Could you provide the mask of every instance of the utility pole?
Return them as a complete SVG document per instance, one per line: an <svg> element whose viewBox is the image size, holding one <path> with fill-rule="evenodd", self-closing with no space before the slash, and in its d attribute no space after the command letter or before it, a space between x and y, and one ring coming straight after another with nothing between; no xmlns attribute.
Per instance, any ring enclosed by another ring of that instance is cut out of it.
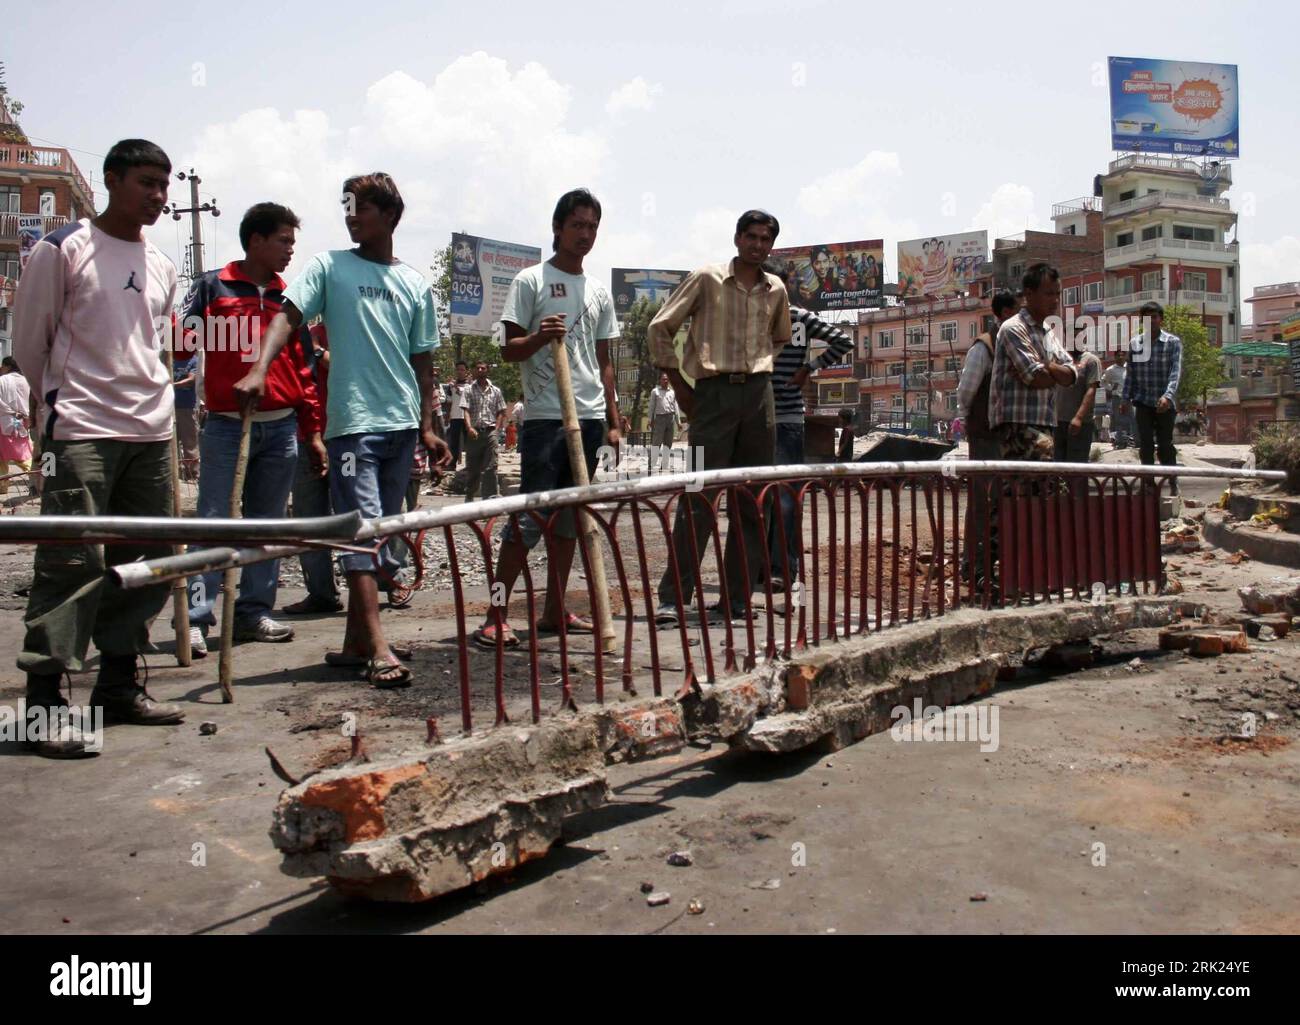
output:
<svg viewBox="0 0 1300 1025"><path fill-rule="evenodd" d="M171 213L173 220L180 221L185 213L191 214L191 225L192 239L190 247L190 266L193 277L197 278L203 271L201 213L209 212L215 217L221 216L215 201L199 203L199 186L202 180L191 167L190 172L178 171L176 177L182 181L189 180L191 207L183 208L174 205L164 206L164 212Z"/></svg>
<svg viewBox="0 0 1300 1025"><path fill-rule="evenodd" d="M189 257L191 280L196 279L203 271L200 213L209 212L215 217L220 215L215 202L199 204L198 186L202 180L191 170L187 173L183 171L177 173L177 179L190 181L191 207L183 209L172 205L164 206L164 212L169 212L175 221L180 221L183 214L190 213L192 218L192 238ZM173 586L173 618L178 665L189 666L192 660L189 633L189 614L185 580L181 577ZM173 516L182 517L182 509L176 429L174 421L171 449L171 464ZM175 338L171 338L166 348L166 363L168 374L173 375ZM178 545L173 551L179 555L183 550Z"/></svg>

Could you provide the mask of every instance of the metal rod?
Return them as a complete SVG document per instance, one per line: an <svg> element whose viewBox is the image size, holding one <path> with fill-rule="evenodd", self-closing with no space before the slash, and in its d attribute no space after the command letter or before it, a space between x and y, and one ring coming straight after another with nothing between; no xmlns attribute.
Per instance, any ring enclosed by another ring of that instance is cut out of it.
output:
<svg viewBox="0 0 1300 1025"><path fill-rule="evenodd" d="M100 516L14 516L0 518L0 543L32 542L49 543L64 541L93 544L163 540L179 544L237 542L249 544L323 540L353 540L366 523L360 511L315 518L240 519Z"/></svg>
<svg viewBox="0 0 1300 1025"><path fill-rule="evenodd" d="M1072 472L1114 477L1283 480L1283 471L1248 471L1223 468L1144 466L1109 464L1064 464L957 460L940 467L934 462L808 464L739 468L653 477L457 504L434 510L420 510L364 522L351 537L358 541L460 524L522 512L651 497L738 484L787 479L834 478L870 479L924 476L945 472L973 476L1016 474L1023 478ZM282 522L295 528L311 521L202 521L113 517L0 517L0 541L40 540L55 532L57 539L81 540L79 533L57 526L60 520L75 521L81 531L94 530L98 524L109 524L123 535L108 540L143 538L158 540L188 539L202 533L202 523L229 540L263 539L268 547L225 550L236 565L300 554L312 545L272 545L275 540L306 541L300 528L268 537L264 524ZM226 569L227 563L215 557L216 549L167 558L113 566L110 574L123 588L132 589L169 580L198 571ZM253 537L247 538L237 530L241 522ZM331 540L325 533L316 533L310 540ZM151 530L138 530L135 525L147 522ZM25 529L14 532L14 523Z"/></svg>

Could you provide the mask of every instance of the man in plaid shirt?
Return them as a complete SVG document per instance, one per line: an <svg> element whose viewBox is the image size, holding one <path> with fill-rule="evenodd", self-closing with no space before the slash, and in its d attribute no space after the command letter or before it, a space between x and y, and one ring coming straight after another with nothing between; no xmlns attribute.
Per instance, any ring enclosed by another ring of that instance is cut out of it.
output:
<svg viewBox="0 0 1300 1025"><path fill-rule="evenodd" d="M1163 330L1163 309L1157 302L1144 304L1139 313L1151 328L1134 338L1131 344L1131 354L1122 397L1134 405L1141 463L1145 465L1154 464L1158 441L1160 465L1176 465L1176 449L1172 440L1176 413L1176 397L1181 378L1182 346L1180 338ZM1176 480L1173 489L1176 494Z"/></svg>
<svg viewBox="0 0 1300 1025"><path fill-rule="evenodd" d="M464 388L462 401L464 406L466 445L466 501L473 501L479 489L480 478L483 484L483 498L490 498L497 494L498 434L504 422L506 405L502 392L489 380L487 363L479 360L475 367L475 383Z"/></svg>
<svg viewBox="0 0 1300 1025"><path fill-rule="evenodd" d="M1052 461L1054 453L1055 387L1074 385L1077 372L1054 331L1048 329L1045 322L1058 313L1061 294L1059 271L1044 262L1030 266L1023 278L1024 309L1003 323L997 337L990 390L989 421L999 438L1002 459L1026 461Z"/></svg>

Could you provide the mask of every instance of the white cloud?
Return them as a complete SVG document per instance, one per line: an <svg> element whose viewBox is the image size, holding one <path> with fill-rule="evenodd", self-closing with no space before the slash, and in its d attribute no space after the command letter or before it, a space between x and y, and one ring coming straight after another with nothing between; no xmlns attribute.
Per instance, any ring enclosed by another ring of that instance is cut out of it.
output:
<svg viewBox="0 0 1300 1025"><path fill-rule="evenodd" d="M1042 224L1036 212L1034 192L1027 186L1009 182L998 186L988 201L981 206L972 220L971 230L988 230L991 247L994 239L1015 235L1028 230L1042 230Z"/></svg>
<svg viewBox="0 0 1300 1025"><path fill-rule="evenodd" d="M878 201L881 188L891 187L902 176L899 155L895 152L872 151L854 166L832 170L800 190L797 199L798 209L815 218L852 215L872 209Z"/></svg>
<svg viewBox="0 0 1300 1025"><path fill-rule="evenodd" d="M654 97L663 93L663 86L659 83L649 84L643 76L637 76L613 91L608 98L605 105L606 112L616 116L631 110L652 110L654 105Z"/></svg>
<svg viewBox="0 0 1300 1025"><path fill-rule="evenodd" d="M611 167L609 144L597 132L570 127L572 90L534 61L512 70L506 61L478 52L454 60L429 83L397 70L370 85L358 124L338 127L324 111L298 111L289 116L271 108L249 111L232 120L202 129L178 166L194 166L203 175L203 191L218 195L224 213L208 261L210 266L238 257L237 240L226 218L235 220L254 202L272 200L291 205L304 221L290 279L314 252L348 245L339 207L340 186L347 175L380 169L394 175L408 207L395 241L398 255L423 271L453 230L464 230L549 247L549 217L557 196L577 185L599 186ZM174 250L175 228L159 227L155 241Z"/></svg>
<svg viewBox="0 0 1300 1025"><path fill-rule="evenodd" d="M1250 243L1241 246L1241 291L1243 320L1250 320L1252 306L1244 300L1250 297L1255 287L1300 280L1300 238L1288 234L1270 243Z"/></svg>

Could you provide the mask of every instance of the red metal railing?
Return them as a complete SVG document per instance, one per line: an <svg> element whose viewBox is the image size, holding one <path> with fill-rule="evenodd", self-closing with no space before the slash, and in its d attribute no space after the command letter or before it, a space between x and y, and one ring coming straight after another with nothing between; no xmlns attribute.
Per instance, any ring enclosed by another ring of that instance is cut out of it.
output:
<svg viewBox="0 0 1300 1025"><path fill-rule="evenodd" d="M1110 595L1158 592L1162 584L1159 507L1168 470L1161 468L945 461L932 463L775 467L640 479L414 512L369 522L348 542L320 541L314 546L378 554L389 537L403 535L416 555L417 583L430 590L429 615L454 624L457 664L452 691L430 694L430 716L458 715L467 732L490 710L493 723L541 718L544 708L572 708L582 701L604 702L611 691L682 694L765 661L963 608L1089 599L1099 587ZM506 647L501 626L508 619L495 594L495 543L505 522L532 518L543 538L522 573L514 623L538 624L540 594L558 586L554 560L558 513L575 507L590 517L608 565L615 640L607 645L565 629L569 611L589 615L596 605L591 568L596 553L581 530L577 548L582 578L562 596L559 629L553 640L530 628L519 648ZM125 587L301 552L300 540L293 546L213 550L114 568ZM786 523L775 511L783 495L793 500L798 569L786 563ZM679 505L687 524L687 567L682 565L669 540ZM751 559L740 523L742 507L756 518L762 550ZM733 532L741 594L730 593L723 542ZM656 628L659 589L682 611L670 629ZM472 632L477 622L497 625L490 648L475 646ZM979 531L970 499L985 494L990 511ZM682 568L702 582L686 610ZM693 520L704 516L707 552L693 544ZM743 615L714 618L707 609L744 607ZM1241 471L1192 471L1190 475L1230 477Z"/></svg>

